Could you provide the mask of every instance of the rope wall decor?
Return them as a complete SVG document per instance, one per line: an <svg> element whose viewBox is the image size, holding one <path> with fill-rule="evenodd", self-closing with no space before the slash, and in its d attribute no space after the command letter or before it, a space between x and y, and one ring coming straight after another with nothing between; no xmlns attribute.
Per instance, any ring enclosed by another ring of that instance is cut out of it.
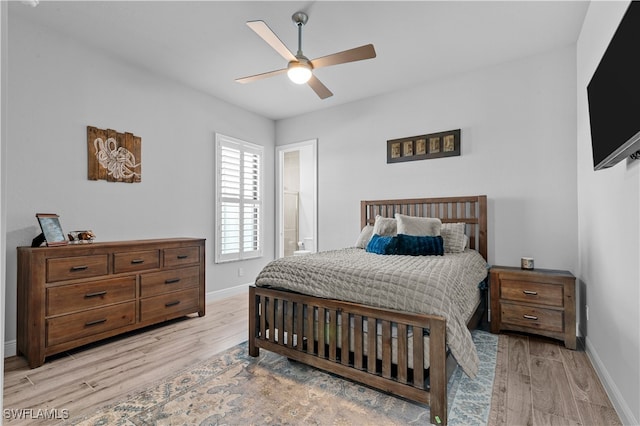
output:
<svg viewBox="0 0 640 426"><path fill-rule="evenodd" d="M106 180L112 182L125 182L132 183L141 182L141 137L128 133L122 133L109 129L103 130L91 126L87 126L88 172L88 180Z"/></svg>

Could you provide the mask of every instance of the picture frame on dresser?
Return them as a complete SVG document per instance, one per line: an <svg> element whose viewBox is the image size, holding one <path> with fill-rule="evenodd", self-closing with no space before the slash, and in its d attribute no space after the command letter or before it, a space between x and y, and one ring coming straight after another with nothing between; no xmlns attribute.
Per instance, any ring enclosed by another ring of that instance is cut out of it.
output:
<svg viewBox="0 0 640 426"><path fill-rule="evenodd" d="M59 215L50 213L37 213L36 217L38 221L47 246L55 246L66 245L68 241L62 229L59 219Z"/></svg>

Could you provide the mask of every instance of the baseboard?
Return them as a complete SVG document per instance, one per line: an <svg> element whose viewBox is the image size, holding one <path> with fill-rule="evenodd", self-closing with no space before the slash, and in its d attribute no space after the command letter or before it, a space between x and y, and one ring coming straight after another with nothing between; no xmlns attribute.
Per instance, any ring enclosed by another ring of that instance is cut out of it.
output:
<svg viewBox="0 0 640 426"><path fill-rule="evenodd" d="M12 340L4 343L4 357L6 358L14 356L17 354L17 342L16 340Z"/></svg>
<svg viewBox="0 0 640 426"><path fill-rule="evenodd" d="M248 288L252 283L246 283L233 287L221 290L217 290L212 292L208 292L206 295L206 303L219 300L240 294L248 294Z"/></svg>
<svg viewBox="0 0 640 426"><path fill-rule="evenodd" d="M621 421L625 425L635 425L640 424L639 419L636 419L617 386L608 372L608 371L587 337L585 340L585 350L601 381Z"/></svg>
<svg viewBox="0 0 640 426"><path fill-rule="evenodd" d="M222 299L240 294L247 294L247 289L252 284L248 283L225 289L206 293L206 302L216 301ZM4 357L6 358L17 355L17 344L16 340L4 342Z"/></svg>

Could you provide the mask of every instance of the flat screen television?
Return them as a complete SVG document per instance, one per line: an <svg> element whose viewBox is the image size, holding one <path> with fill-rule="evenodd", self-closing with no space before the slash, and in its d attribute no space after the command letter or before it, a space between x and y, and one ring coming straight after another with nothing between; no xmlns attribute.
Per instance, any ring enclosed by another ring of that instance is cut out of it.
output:
<svg viewBox="0 0 640 426"><path fill-rule="evenodd" d="M610 167L640 150L640 69L638 65L640 61L640 1L632 1L630 4L587 87L594 170L598 170Z"/></svg>

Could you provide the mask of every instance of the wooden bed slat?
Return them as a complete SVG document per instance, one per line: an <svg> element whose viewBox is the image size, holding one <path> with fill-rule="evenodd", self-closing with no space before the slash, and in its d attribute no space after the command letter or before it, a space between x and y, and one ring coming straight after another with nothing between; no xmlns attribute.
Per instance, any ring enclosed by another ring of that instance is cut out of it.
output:
<svg viewBox="0 0 640 426"><path fill-rule="evenodd" d="M375 332L367 333L368 346L367 357L367 371L373 374L377 373L376 359L377 349L377 341ZM367 317L367 326L368 330L377 330L377 322L375 319Z"/></svg>
<svg viewBox="0 0 640 426"><path fill-rule="evenodd" d="M408 369L408 364L407 351L408 347L407 342L407 326L401 323L397 325L397 377L398 381L405 384L407 383Z"/></svg>
<svg viewBox="0 0 640 426"><path fill-rule="evenodd" d="M363 367L363 323L362 316L358 315L353 315L354 317L354 368L361 370Z"/></svg>
<svg viewBox="0 0 640 426"><path fill-rule="evenodd" d="M382 376L386 378L391 378L392 353L391 322L384 320L382 322ZM376 334L376 329L372 330L369 330L369 333Z"/></svg>

